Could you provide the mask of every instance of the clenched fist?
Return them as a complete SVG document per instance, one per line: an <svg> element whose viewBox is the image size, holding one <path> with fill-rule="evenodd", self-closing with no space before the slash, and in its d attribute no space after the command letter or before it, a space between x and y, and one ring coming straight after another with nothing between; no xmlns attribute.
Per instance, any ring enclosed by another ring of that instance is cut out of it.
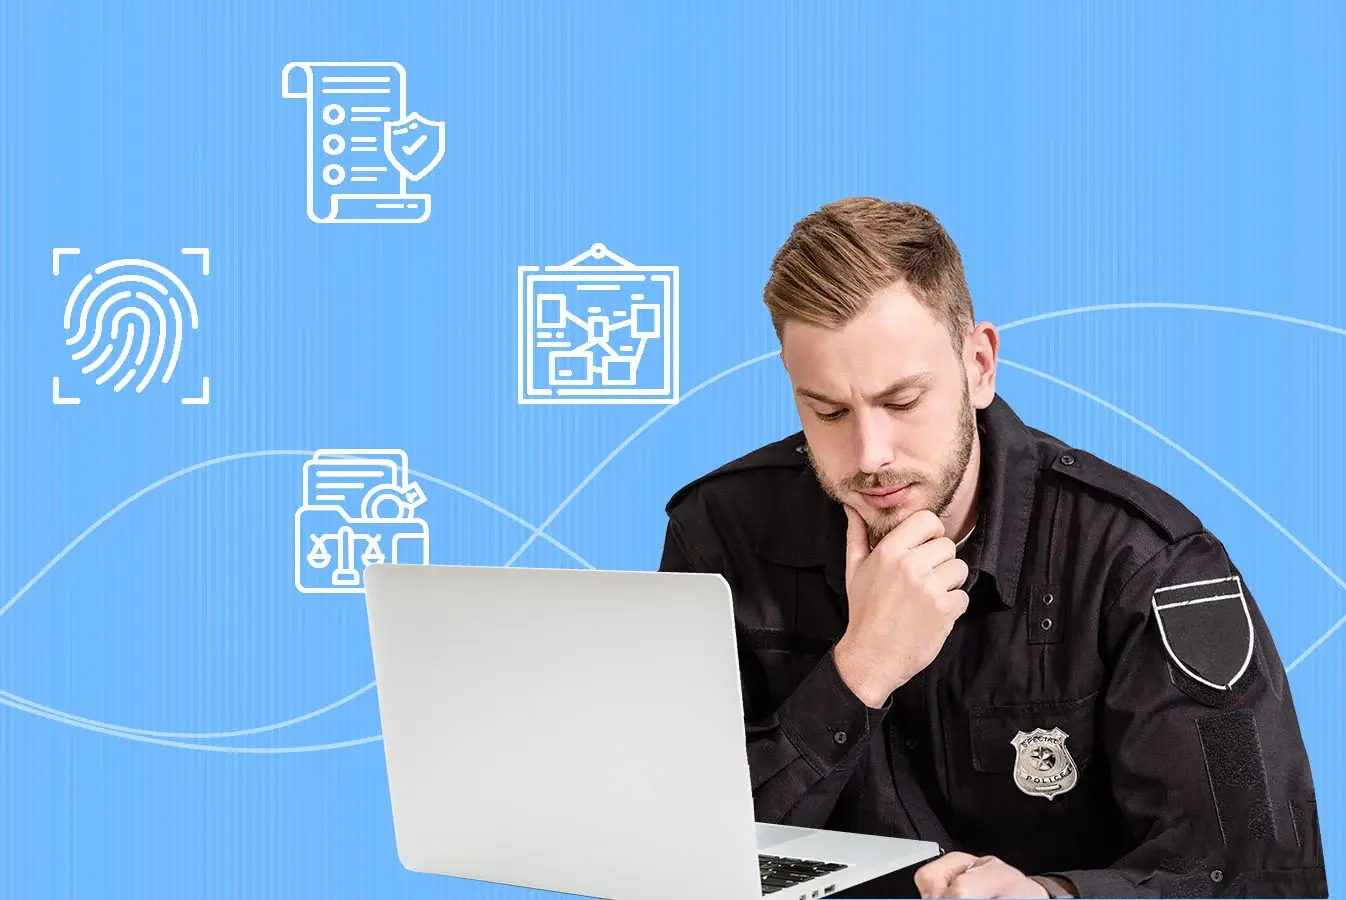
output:
<svg viewBox="0 0 1346 900"><path fill-rule="evenodd" d="M957 619L968 607L968 595L961 589L968 575L968 566L956 557L956 544L944 535L944 525L934 512L917 510L870 549L867 527L860 514L847 505L846 585L849 610L848 628L834 649L834 660L844 683L870 708L881 708L887 696L931 663L939 652Z"/></svg>

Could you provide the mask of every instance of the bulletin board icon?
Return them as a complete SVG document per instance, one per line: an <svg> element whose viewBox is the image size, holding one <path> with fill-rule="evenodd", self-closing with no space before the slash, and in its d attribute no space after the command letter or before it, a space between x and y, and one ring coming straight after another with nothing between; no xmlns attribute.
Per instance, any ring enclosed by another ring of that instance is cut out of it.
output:
<svg viewBox="0 0 1346 900"><path fill-rule="evenodd" d="M559 265L518 267L519 333L518 383L520 404L670 404L678 402L678 266L638 266L596 243L582 254Z"/></svg>

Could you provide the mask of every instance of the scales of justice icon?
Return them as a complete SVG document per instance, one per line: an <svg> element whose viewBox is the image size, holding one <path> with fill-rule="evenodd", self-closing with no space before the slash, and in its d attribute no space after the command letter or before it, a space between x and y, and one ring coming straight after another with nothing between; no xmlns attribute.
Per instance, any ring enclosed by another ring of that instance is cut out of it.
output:
<svg viewBox="0 0 1346 900"><path fill-rule="evenodd" d="M362 593L364 567L385 562L429 564L428 524L415 513L426 497L418 483L408 480L405 454L398 450L323 450L305 463L305 504L296 512L296 588L303 593Z"/></svg>
<svg viewBox="0 0 1346 900"><path fill-rule="evenodd" d="M382 535L362 533L358 534L349 526L342 525L337 533L328 533L321 535L310 535L313 545L307 557L308 565L315 569L324 569L332 562L332 556L326 545L329 540L337 540L337 566L332 575L332 585L337 586L359 586L361 573L353 567L356 537L365 542L365 549L360 558L361 563L366 566L385 562L385 556L380 547Z"/></svg>

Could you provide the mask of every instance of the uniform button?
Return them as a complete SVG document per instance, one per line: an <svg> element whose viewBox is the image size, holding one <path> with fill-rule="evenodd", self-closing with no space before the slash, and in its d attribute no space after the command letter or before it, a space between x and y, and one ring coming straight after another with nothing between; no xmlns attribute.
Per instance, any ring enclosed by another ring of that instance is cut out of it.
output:
<svg viewBox="0 0 1346 900"><path fill-rule="evenodd" d="M1221 869L1213 869L1209 874L1210 879L1214 882L1220 882L1223 880L1224 874Z"/></svg>
<svg viewBox="0 0 1346 900"><path fill-rule="evenodd" d="M914 750L918 746L919 742L915 737L910 737L905 740L905 745L908 750Z"/></svg>
<svg viewBox="0 0 1346 900"><path fill-rule="evenodd" d="M1051 605L1054 601L1054 596L1050 593L1045 593L1042 598L1042 603L1045 605Z"/></svg>
<svg viewBox="0 0 1346 900"><path fill-rule="evenodd" d="M1076 460L1074 456L1070 454L1065 454L1060 459L1061 463L1066 466L1073 466Z"/></svg>
<svg viewBox="0 0 1346 900"><path fill-rule="evenodd" d="M838 731L833 734L834 741L838 744L845 744L848 738L846 732Z"/></svg>
<svg viewBox="0 0 1346 900"><path fill-rule="evenodd" d="M1052 626L1052 620L1049 618L1044 618L1040 624L1043 631L1050 630Z"/></svg>

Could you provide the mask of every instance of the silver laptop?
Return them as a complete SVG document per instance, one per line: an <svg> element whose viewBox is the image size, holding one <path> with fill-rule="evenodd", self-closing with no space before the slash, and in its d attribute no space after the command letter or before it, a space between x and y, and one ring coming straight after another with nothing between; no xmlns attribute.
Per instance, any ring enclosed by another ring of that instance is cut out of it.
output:
<svg viewBox="0 0 1346 900"><path fill-rule="evenodd" d="M695 897L813 900L938 855L936 844L754 822L730 589L721 576L704 574L377 564L365 568L365 589L397 853L408 870L612 900L683 900Z"/></svg>

